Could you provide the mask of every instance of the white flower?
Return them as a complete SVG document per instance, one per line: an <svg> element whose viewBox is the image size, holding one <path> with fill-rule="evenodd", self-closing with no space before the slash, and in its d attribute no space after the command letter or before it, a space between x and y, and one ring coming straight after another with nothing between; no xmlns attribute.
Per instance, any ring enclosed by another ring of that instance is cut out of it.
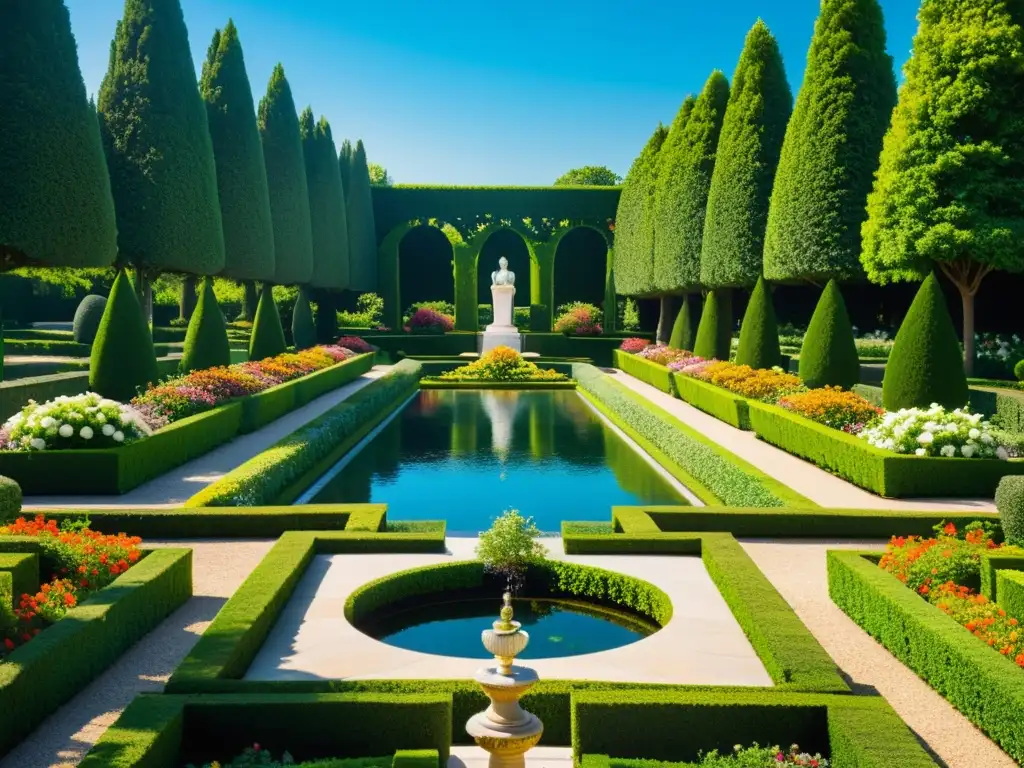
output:
<svg viewBox="0 0 1024 768"><path fill-rule="evenodd" d="M44 450L46 447L46 443L44 439L40 438L33 438L30 442L31 448L37 450Z"/></svg>
<svg viewBox="0 0 1024 768"><path fill-rule="evenodd" d="M973 444L969 443L961 447L961 452L964 458L971 458L975 454L976 448Z"/></svg>
<svg viewBox="0 0 1024 768"><path fill-rule="evenodd" d="M956 452L956 447L952 445L944 445L940 450L941 455L948 457L954 457Z"/></svg>
<svg viewBox="0 0 1024 768"><path fill-rule="evenodd" d="M981 432L977 428L973 428L969 430L968 436L972 439L977 439L981 436Z"/></svg>
<svg viewBox="0 0 1024 768"><path fill-rule="evenodd" d="M56 421L52 417L46 416L40 421L40 425L45 429L48 429L56 425Z"/></svg>
<svg viewBox="0 0 1024 768"><path fill-rule="evenodd" d="M83 426L79 432L79 434L83 439L87 440L91 439L94 435L93 429L88 426Z"/></svg>
<svg viewBox="0 0 1024 768"><path fill-rule="evenodd" d="M999 446L996 450L996 455L998 459L1002 460L1006 460L1010 457L1007 451L1003 446Z"/></svg>
<svg viewBox="0 0 1024 768"><path fill-rule="evenodd" d="M60 427L58 431L60 436L65 438L69 438L73 436L74 432L74 427L70 424L65 423Z"/></svg>
<svg viewBox="0 0 1024 768"><path fill-rule="evenodd" d="M106 421L106 416L101 412L95 414L95 419L97 423L104 424Z"/></svg>
<svg viewBox="0 0 1024 768"><path fill-rule="evenodd" d="M934 437L930 431L926 431L918 436L918 442L922 445L927 445L933 443Z"/></svg>
<svg viewBox="0 0 1024 768"><path fill-rule="evenodd" d="M112 436L113 440L116 442L123 442L125 438L123 431L115 431Z"/></svg>
<svg viewBox="0 0 1024 768"><path fill-rule="evenodd" d="M104 436L109 437L113 435L115 431L114 426L108 423L104 423L101 430Z"/></svg>
<svg viewBox="0 0 1024 768"><path fill-rule="evenodd" d="M953 423L948 423L950 424L945 425L945 431L949 433L956 433L959 428L957 424Z"/></svg>
<svg viewBox="0 0 1024 768"><path fill-rule="evenodd" d="M922 448L918 448L915 452L915 455L920 456L925 456L926 454L926 449Z"/></svg>
<svg viewBox="0 0 1024 768"><path fill-rule="evenodd" d="M980 438L982 443L986 445L993 443L993 439L989 433L983 433Z"/></svg>

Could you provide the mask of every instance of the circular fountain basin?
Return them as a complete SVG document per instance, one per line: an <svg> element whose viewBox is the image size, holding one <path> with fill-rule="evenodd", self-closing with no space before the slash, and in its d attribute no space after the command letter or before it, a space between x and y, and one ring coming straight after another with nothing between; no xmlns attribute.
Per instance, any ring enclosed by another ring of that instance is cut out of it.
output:
<svg viewBox="0 0 1024 768"><path fill-rule="evenodd" d="M516 619L529 634L529 643L518 659L556 658L606 651L636 642L659 630L660 626L648 618L632 612L577 600L546 597L537 599L515 598L512 602ZM361 631L389 645L423 653L468 658L489 658L481 644L480 633L496 616L496 600L492 597L440 595L397 610L377 612L359 625Z"/></svg>

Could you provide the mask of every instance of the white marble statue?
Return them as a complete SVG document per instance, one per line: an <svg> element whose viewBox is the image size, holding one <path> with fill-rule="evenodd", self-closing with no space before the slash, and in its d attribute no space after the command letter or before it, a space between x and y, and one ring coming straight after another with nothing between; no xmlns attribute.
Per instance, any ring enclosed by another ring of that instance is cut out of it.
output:
<svg viewBox="0 0 1024 768"><path fill-rule="evenodd" d="M503 256L499 258L499 270L491 273L492 281L492 285L514 285L515 280L515 276L514 272L508 270L508 259Z"/></svg>

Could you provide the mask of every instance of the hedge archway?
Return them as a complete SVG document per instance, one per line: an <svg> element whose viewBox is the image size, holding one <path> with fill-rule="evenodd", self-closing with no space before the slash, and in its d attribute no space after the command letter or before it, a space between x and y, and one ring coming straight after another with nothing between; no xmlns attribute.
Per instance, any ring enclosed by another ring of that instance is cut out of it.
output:
<svg viewBox="0 0 1024 768"><path fill-rule="evenodd" d="M454 252L451 242L438 227L423 224L409 229L398 244L399 306L403 312L414 303L426 301L446 301L454 304L455 298L454 275Z"/></svg>
<svg viewBox="0 0 1024 768"><path fill-rule="evenodd" d="M609 286L611 249L609 241L600 230L591 225L581 224L566 229L558 239L554 253L553 278L553 311L563 304L574 301L581 301L593 304L603 309L605 315L614 318L614 285ZM611 289L612 309L611 314L606 304L609 294Z"/></svg>

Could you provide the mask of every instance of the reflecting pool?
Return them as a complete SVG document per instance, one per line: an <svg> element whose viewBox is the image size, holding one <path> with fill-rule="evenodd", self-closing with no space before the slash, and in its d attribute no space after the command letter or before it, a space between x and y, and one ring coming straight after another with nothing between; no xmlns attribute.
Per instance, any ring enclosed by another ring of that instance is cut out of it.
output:
<svg viewBox="0 0 1024 768"><path fill-rule="evenodd" d="M300 500L304 503L388 503L390 520L446 519L450 535L475 535L488 527L493 519L511 507L534 519L541 531L558 532L562 520L609 521L612 505L686 503L680 487L609 425L575 391L422 390L359 451L349 454Z"/></svg>
<svg viewBox="0 0 1024 768"><path fill-rule="evenodd" d="M517 657L523 659L556 658L603 651L631 644L657 631L660 627L648 620L631 614L567 600L515 598L513 602L515 618L529 634L529 646ZM466 658L489 658L480 641L480 631L492 623L496 613L494 597L431 602L406 610L373 618L359 628L367 634L390 645L419 652L436 654L443 648L443 655Z"/></svg>

